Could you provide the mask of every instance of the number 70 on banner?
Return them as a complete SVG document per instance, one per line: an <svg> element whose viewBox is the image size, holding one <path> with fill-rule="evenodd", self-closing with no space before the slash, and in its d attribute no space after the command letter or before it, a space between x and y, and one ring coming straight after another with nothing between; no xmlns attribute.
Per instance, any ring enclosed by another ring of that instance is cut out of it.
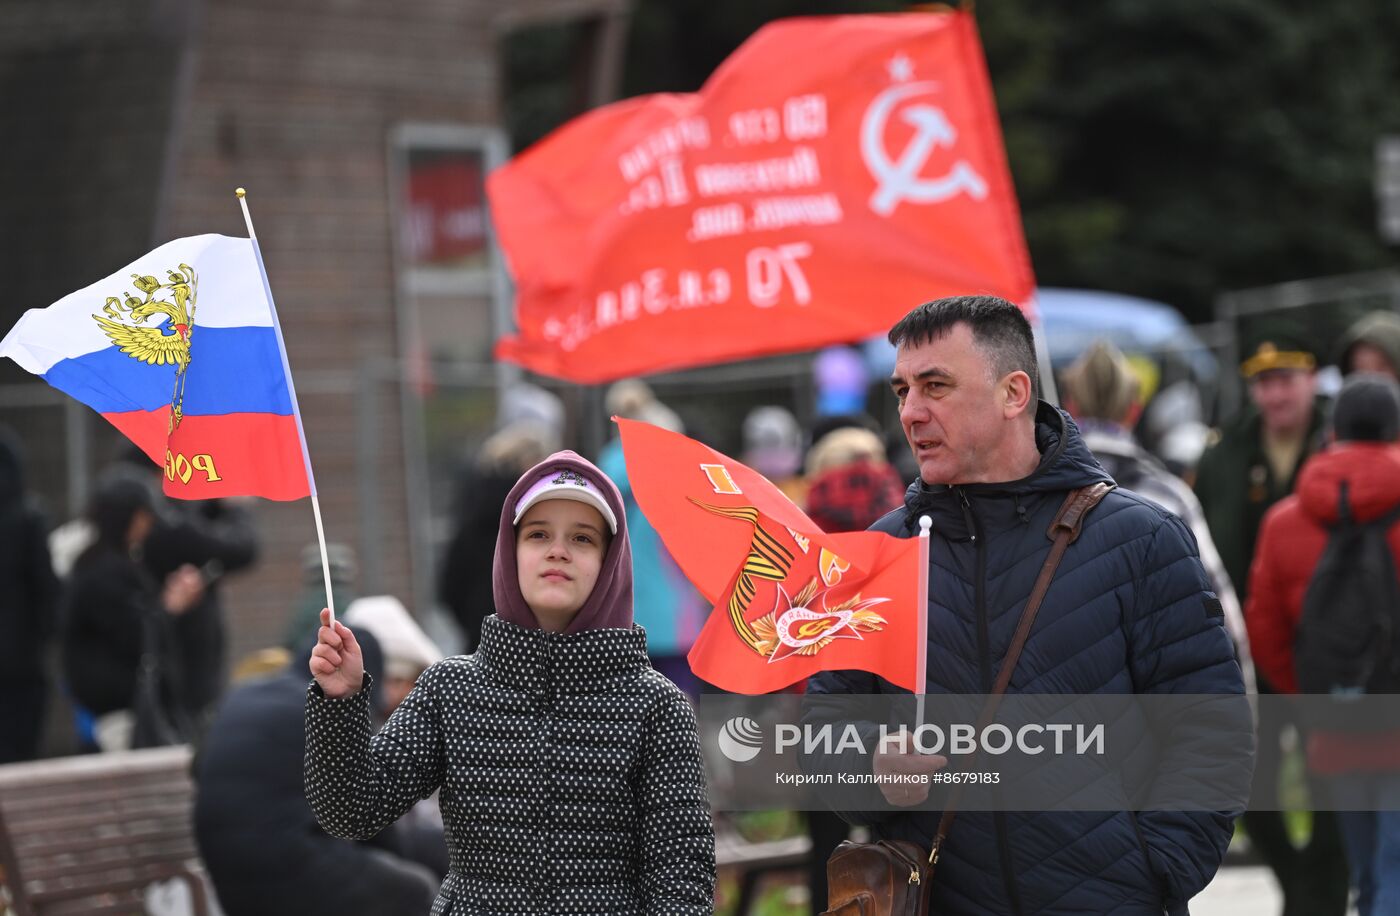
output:
<svg viewBox="0 0 1400 916"><path fill-rule="evenodd" d="M748 297L753 306L764 308L772 307L778 303L785 285L790 286L796 303L804 306L811 302L811 290L799 261L813 254L811 244L805 241L784 244L772 247L761 247L750 250L746 257Z"/></svg>

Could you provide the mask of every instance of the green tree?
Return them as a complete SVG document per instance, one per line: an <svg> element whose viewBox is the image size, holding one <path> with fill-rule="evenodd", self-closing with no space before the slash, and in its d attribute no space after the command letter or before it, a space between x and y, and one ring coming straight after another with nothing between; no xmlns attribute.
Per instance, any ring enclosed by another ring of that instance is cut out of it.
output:
<svg viewBox="0 0 1400 916"><path fill-rule="evenodd" d="M1005 93L1001 107L1033 257L1041 283L1123 290L1176 303L1198 320L1208 316L1211 299L1221 290L1383 266L1395 263L1376 233L1372 184L1374 143L1379 134L1400 129L1400 71L1390 46L1400 27L1400 7L1385 0L1367 0L1327 7L1264 0L1221 0L1167 4L1119 0L1034 14L1052 48L1039 86ZM982 24L1000 98L1008 84L1003 42L1019 42L1040 54L1046 37L1027 38L1027 23L995 4L997 16Z"/></svg>

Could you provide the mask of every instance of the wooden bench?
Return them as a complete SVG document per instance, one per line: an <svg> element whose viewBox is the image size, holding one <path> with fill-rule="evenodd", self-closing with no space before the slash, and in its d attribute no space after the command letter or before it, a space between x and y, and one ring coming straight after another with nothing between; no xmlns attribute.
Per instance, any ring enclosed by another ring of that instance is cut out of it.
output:
<svg viewBox="0 0 1400 916"><path fill-rule="evenodd" d="M147 888L175 878L186 883L194 916L209 916L208 896L192 832L193 783L190 773L191 752L187 746L65 758L0 766L0 858L14 916L70 916L77 913L144 914Z"/></svg>

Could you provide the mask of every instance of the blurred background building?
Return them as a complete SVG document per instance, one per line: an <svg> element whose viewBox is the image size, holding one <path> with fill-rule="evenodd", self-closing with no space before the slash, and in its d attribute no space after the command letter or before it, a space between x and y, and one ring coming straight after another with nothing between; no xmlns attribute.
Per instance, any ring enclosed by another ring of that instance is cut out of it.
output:
<svg viewBox="0 0 1400 916"><path fill-rule="evenodd" d="M247 187L299 392L329 537L355 549L357 594L395 593L420 615L432 606L459 473L495 431L521 417L556 423L562 443L595 457L610 437L601 391L528 376L490 360L492 340L509 321L511 285L492 236L482 183L487 171L581 111L617 98L655 91L693 91L755 29L778 16L908 10L896 2L643 0L431 0L390 7L364 0L106 0L0 1L0 242L8 270L0 326L102 277L168 238L209 232L245 233L232 189ZM1139 435L1188 464L1204 433L1240 403L1236 340L1255 317L1290 308L1328 345L1360 313L1400 307L1394 228L1400 64L1392 49L1400 8L1388 0L1358 0L1339 9L1247 0L1224 9L1105 3L1072 9L1008 0L976 9L1037 277L1051 365L1063 370L1093 331L1107 331L1141 370L1153 398ZM835 403L866 412L898 442L894 406L884 385L889 355L878 339L834 358L803 353L647 379L692 435L736 455L744 449L743 418L760 405L786 408L809 436ZM0 360L0 421L18 430L30 453L30 474L55 523L78 514L94 473L122 450L120 437L89 411ZM315 537L309 506L259 501L254 508L264 544L258 572L227 583L233 660L278 641L302 586L301 549Z"/></svg>

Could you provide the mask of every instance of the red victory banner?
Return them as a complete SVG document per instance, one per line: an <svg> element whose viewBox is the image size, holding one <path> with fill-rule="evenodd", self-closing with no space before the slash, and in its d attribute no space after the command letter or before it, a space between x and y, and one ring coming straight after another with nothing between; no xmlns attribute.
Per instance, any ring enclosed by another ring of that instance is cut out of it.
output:
<svg viewBox="0 0 1400 916"><path fill-rule="evenodd" d="M492 215L518 286L518 335L501 340L497 354L541 373L584 383L848 342L885 330L915 304L949 294L995 294L1026 305L1035 286L974 18L965 11L805 18L775 22L759 30L724 63L697 94L645 96L606 106L571 122L489 176Z"/></svg>
<svg viewBox="0 0 1400 916"><path fill-rule="evenodd" d="M865 669L911 691L922 692L920 655L919 538L898 539L879 532L826 534L758 472L690 438L641 422L618 419L631 487L641 507L688 578L716 606L687 658L695 675L727 691L756 695L778 690L823 670Z"/></svg>

